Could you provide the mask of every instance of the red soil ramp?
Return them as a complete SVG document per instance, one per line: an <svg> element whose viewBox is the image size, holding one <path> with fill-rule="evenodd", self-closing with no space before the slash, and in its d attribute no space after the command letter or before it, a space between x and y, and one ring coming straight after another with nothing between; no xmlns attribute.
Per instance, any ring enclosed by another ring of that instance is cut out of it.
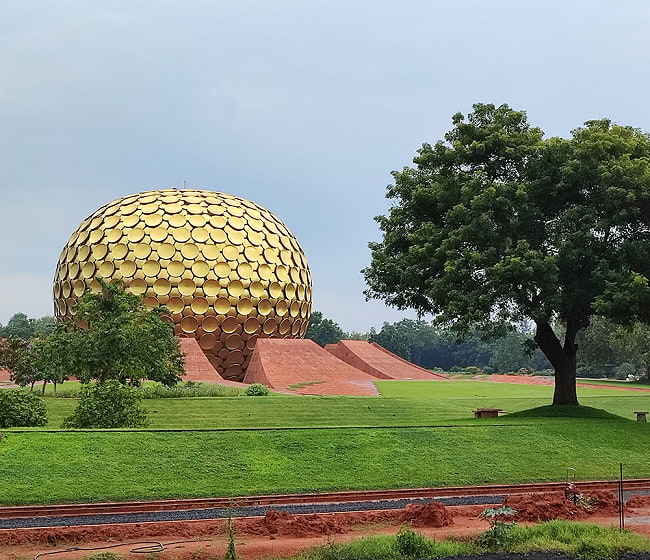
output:
<svg viewBox="0 0 650 560"><path fill-rule="evenodd" d="M360 340L342 340L335 344L329 344L324 348L335 356L349 364L377 378L399 380L411 379L416 380L439 380L446 379L445 376L435 373L414 364L390 352L378 344Z"/></svg>
<svg viewBox="0 0 650 560"><path fill-rule="evenodd" d="M183 376L183 381L213 382L217 382L221 384L224 380L215 369L210 362L201 349L196 339L191 336L186 338L179 338L181 350L185 355L185 360L184 367L185 373Z"/></svg>
<svg viewBox="0 0 650 560"><path fill-rule="evenodd" d="M338 395L377 395L378 391L372 382L375 378L339 359L310 339L283 339L259 338L257 342L244 378L244 383L262 383L276 390L290 391L299 394Z"/></svg>

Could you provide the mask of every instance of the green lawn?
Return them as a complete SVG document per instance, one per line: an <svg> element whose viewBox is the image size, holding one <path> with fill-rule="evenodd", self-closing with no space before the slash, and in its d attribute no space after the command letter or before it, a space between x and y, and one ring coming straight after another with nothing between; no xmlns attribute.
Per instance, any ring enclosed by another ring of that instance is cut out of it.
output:
<svg viewBox="0 0 650 560"><path fill-rule="evenodd" d="M378 382L381 397L303 397L287 395L153 400L143 401L151 413L151 431L117 432L45 432L39 429L5 430L0 445L0 504L41 503L213 496L371 488L459 485L564 479L567 467L576 467L579 479L615 478L621 461L627 478L650 477L650 424L634 422L634 410L648 410L650 393L589 388L579 388L581 404L610 412L609 416L585 409L579 418L551 418L513 414L496 419L474 420L471 409L482 406L494 406L516 413L549 404L553 387L490 383L476 381L414 382ZM76 404L73 399L47 399L51 431ZM197 428L208 431L172 431Z"/></svg>

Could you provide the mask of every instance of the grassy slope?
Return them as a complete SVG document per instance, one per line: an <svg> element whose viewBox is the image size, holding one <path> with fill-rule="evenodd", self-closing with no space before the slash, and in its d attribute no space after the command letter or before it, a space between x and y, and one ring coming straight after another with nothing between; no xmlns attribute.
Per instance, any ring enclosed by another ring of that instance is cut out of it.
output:
<svg viewBox="0 0 650 560"><path fill-rule="evenodd" d="M320 490L477 484L515 481L564 479L567 466L575 467L580 478L615 478L619 462L623 462L627 477L650 477L650 465L647 454L650 426L632 421L634 410L648 409L650 394L587 388L579 390L582 404L604 409L625 418L544 418L514 414L494 420L473 420L471 409L480 406L496 406L514 412L545 406L550 401L551 387L461 381L457 382L378 382L384 397L300 397L279 395L261 398L170 399L144 402L152 411L152 428L193 428L305 427L309 429L197 432L41 433L37 430L6 433L0 444L0 504L140 499L180 496L233 495ZM57 427L75 403L68 399L48 399L51 429ZM379 429L340 428L319 430L315 426L386 426ZM396 428L411 425L434 427Z"/></svg>

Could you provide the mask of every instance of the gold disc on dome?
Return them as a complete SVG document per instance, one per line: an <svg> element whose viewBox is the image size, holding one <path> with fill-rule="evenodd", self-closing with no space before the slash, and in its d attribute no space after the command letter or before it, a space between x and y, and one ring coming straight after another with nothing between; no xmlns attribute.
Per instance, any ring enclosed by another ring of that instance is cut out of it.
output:
<svg viewBox="0 0 650 560"><path fill-rule="evenodd" d="M196 288L195 282L191 279L185 278L180 281L178 285L178 289L181 295L188 296L193 294Z"/></svg>
<svg viewBox="0 0 650 560"><path fill-rule="evenodd" d="M269 265L265 263L259 265L258 269L258 273L261 279L267 280L271 279L273 275L273 271Z"/></svg>
<svg viewBox="0 0 650 560"><path fill-rule="evenodd" d="M208 279L203 285L203 291L206 296L211 296L213 297L218 295L221 288L220 283L213 279Z"/></svg>
<svg viewBox="0 0 650 560"><path fill-rule="evenodd" d="M237 272L240 278L246 279L250 279L253 274L253 268L250 263L246 262L244 263L240 263L237 267Z"/></svg>
<svg viewBox="0 0 650 560"><path fill-rule="evenodd" d="M106 245L102 244L97 244L93 246L92 247L91 252L94 259L97 260L103 260L106 255L108 251L108 247Z"/></svg>
<svg viewBox="0 0 650 560"><path fill-rule="evenodd" d="M94 276L96 271L95 264L92 262L87 262L82 266L81 273L82 277L87 279L95 277Z"/></svg>
<svg viewBox="0 0 650 560"><path fill-rule="evenodd" d="M185 243L181 248L181 253L185 259L192 260L196 258L199 254L199 249L197 245L193 243Z"/></svg>
<svg viewBox="0 0 650 560"><path fill-rule="evenodd" d="M125 258L128 253L128 249L126 245L121 243L110 246L110 254L116 259L120 260Z"/></svg>
<svg viewBox="0 0 650 560"><path fill-rule="evenodd" d="M199 243L203 243L207 241L210 237L208 232L205 228L199 227L192 230L191 234L193 240Z"/></svg>
<svg viewBox="0 0 650 560"><path fill-rule="evenodd" d="M229 299L224 297L220 297L215 301L214 306L215 311L220 315L224 315L229 312L231 308L231 304Z"/></svg>
<svg viewBox="0 0 650 560"><path fill-rule="evenodd" d="M222 253L225 259L230 261L238 259L239 254L239 249L232 245L225 245L222 249Z"/></svg>
<svg viewBox="0 0 650 560"><path fill-rule="evenodd" d="M205 332L212 332L216 331L219 326L219 323L216 317L212 316L208 316L203 319L201 326Z"/></svg>
<svg viewBox="0 0 650 560"><path fill-rule="evenodd" d="M257 333L260 329L260 324L258 319L253 317L249 317L244 323L243 328L244 332L249 334L253 334Z"/></svg>
<svg viewBox="0 0 650 560"><path fill-rule="evenodd" d="M198 277L204 278L210 273L211 267L204 261L195 261L191 267L192 272Z"/></svg>
<svg viewBox="0 0 650 560"><path fill-rule="evenodd" d="M174 313L181 313L185 306L184 302L180 297L174 296L167 301L166 306Z"/></svg>
<svg viewBox="0 0 650 560"><path fill-rule="evenodd" d="M129 285L129 290L133 293L137 295L141 295L145 293L147 289L147 284L144 279L138 278L134 278Z"/></svg>
<svg viewBox="0 0 650 560"><path fill-rule="evenodd" d="M277 327L277 324L274 318L269 318L264 322L263 326L262 331L263 329L264 334L268 335L272 334L276 331Z"/></svg>
<svg viewBox="0 0 650 560"><path fill-rule="evenodd" d="M181 277L185 270L185 266L182 262L178 261L171 261L167 266L167 270L171 276L177 277Z"/></svg>
<svg viewBox="0 0 650 560"><path fill-rule="evenodd" d="M152 240L157 242L161 242L166 240L168 236L168 229L164 227L155 227L150 232L150 236Z"/></svg>
<svg viewBox="0 0 650 560"><path fill-rule="evenodd" d="M201 247L201 252L206 260L217 260L220 255L220 250L216 245L208 244Z"/></svg>
<svg viewBox="0 0 650 560"><path fill-rule="evenodd" d="M213 241L219 245L223 244L227 241L227 237L224 231L219 229L215 229L209 232L210 236Z"/></svg>
<svg viewBox="0 0 650 560"><path fill-rule="evenodd" d="M169 243L163 243L157 248L157 252L160 258L168 260L173 258L176 252L176 249L174 245Z"/></svg>
<svg viewBox="0 0 650 560"><path fill-rule="evenodd" d="M225 343L226 348L230 350L236 350L244 348L244 343L240 335L236 334L232 334L226 338Z"/></svg>
<svg viewBox="0 0 650 560"><path fill-rule="evenodd" d="M170 228L169 232L170 232L173 238L178 242L183 243L189 240L191 235L189 229L185 227L179 227L177 228Z"/></svg>
<svg viewBox="0 0 650 560"><path fill-rule="evenodd" d="M112 261L104 261L99 267L98 271L99 275L103 278L110 278L113 274L115 270L115 267Z"/></svg>
<svg viewBox="0 0 650 560"><path fill-rule="evenodd" d="M146 226L154 228L162 223L163 219L162 215L158 213L151 213L143 216L143 220Z"/></svg>
<svg viewBox="0 0 650 560"><path fill-rule="evenodd" d="M272 298L277 298L275 299L282 297L283 294L282 289L279 283L277 282L272 282L269 286L269 293Z"/></svg>
<svg viewBox="0 0 650 560"><path fill-rule="evenodd" d="M266 299L261 299L263 300L260 300L257 307L258 307L258 312L263 316L269 315L273 309L273 306L270 300Z"/></svg>
<svg viewBox="0 0 650 560"><path fill-rule="evenodd" d="M146 277L156 277L160 271L160 265L158 261L148 260L142 265L142 269Z"/></svg>
<svg viewBox="0 0 650 560"><path fill-rule="evenodd" d="M214 266L214 271L217 276L222 278L226 278L230 275L231 269L230 265L228 263L220 262Z"/></svg>
<svg viewBox="0 0 650 560"><path fill-rule="evenodd" d="M236 307L239 314L242 315L247 315L251 313L253 306L251 300L247 298L241 298L237 303Z"/></svg>
<svg viewBox="0 0 650 560"><path fill-rule="evenodd" d="M244 290L244 287L242 282L238 280L233 280L227 285L227 290L230 295L234 297L238 297L242 295Z"/></svg>
<svg viewBox="0 0 650 560"><path fill-rule="evenodd" d="M136 272L137 268L136 264L132 261L123 261L119 266L119 271L122 277L128 278L133 276Z"/></svg>
<svg viewBox="0 0 650 560"><path fill-rule="evenodd" d="M153 285L154 291L157 295L168 295L171 290L171 284L169 280L163 278L159 278L155 280Z"/></svg>
<svg viewBox="0 0 650 560"><path fill-rule="evenodd" d="M145 234L144 230L140 228L134 228L130 230L129 231L127 235L128 240L133 243L136 243L140 241L144 238Z"/></svg>
<svg viewBox="0 0 650 560"><path fill-rule="evenodd" d="M206 225L207 221L206 215L198 214L194 214L189 216L188 217L188 222L195 228L202 228Z"/></svg>
<svg viewBox="0 0 650 560"><path fill-rule="evenodd" d="M198 322L196 318L192 316L185 316L181 321L180 325L183 332L190 333L195 332L198 326Z"/></svg>
<svg viewBox="0 0 650 560"><path fill-rule="evenodd" d="M237 330L238 322L236 318L232 317L227 317L220 326L223 332L228 334L233 333Z"/></svg>
<svg viewBox="0 0 650 560"><path fill-rule="evenodd" d="M275 307L277 316L283 317L283 316L287 314L288 310L288 306L286 301L284 300L278 300Z"/></svg>
<svg viewBox="0 0 650 560"><path fill-rule="evenodd" d="M257 281L255 281L250 284L249 289L251 296L255 297L257 298L262 297L265 292L264 286L263 286L261 282Z"/></svg>
<svg viewBox="0 0 650 560"><path fill-rule="evenodd" d="M191 301L190 307L193 312L198 315L202 315L208 310L209 306L208 301L203 297L196 297Z"/></svg>
<svg viewBox="0 0 650 560"><path fill-rule="evenodd" d="M214 334L210 333L205 333L207 334L202 335L199 340L199 344L202 349L207 350L211 349L215 347L218 340Z"/></svg>
<svg viewBox="0 0 650 560"><path fill-rule="evenodd" d="M137 259L146 259L151 253L151 246L147 243L137 243L132 246L133 253Z"/></svg>

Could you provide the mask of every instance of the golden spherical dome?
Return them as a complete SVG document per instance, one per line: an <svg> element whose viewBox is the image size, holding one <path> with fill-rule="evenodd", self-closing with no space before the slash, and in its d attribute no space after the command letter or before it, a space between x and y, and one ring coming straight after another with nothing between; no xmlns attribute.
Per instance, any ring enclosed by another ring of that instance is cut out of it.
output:
<svg viewBox="0 0 650 560"><path fill-rule="evenodd" d="M103 206L83 221L61 252L54 280L55 316L60 320L72 318L74 305L86 291L98 287L97 277L108 280L121 279L130 292L143 295L145 304L152 307L163 305L169 309L176 333L180 336L194 336L219 374L228 379L241 380L257 337L299 338L305 334L311 310L311 277L304 253L295 237L274 214L254 203L232 195L209 191L168 189L143 192L118 199Z"/></svg>

